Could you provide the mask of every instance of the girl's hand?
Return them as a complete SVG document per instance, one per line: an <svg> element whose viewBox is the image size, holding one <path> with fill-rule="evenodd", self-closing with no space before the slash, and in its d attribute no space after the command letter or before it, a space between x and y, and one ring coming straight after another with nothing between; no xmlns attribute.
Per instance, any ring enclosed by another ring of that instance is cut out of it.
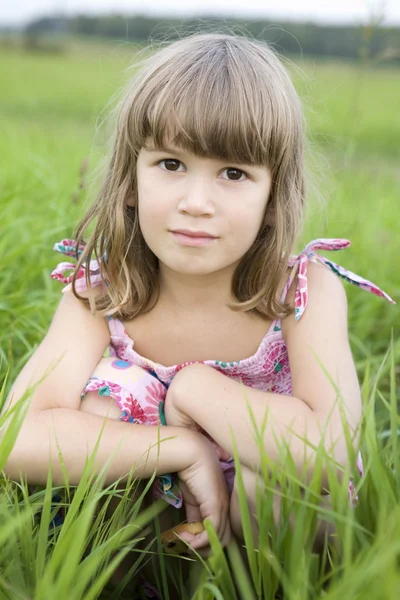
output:
<svg viewBox="0 0 400 600"><path fill-rule="evenodd" d="M197 460L189 467L177 473L182 483L181 488L188 522L203 521L208 518L213 524L223 547L228 544L231 536L229 513L230 499L226 483L212 444L206 438L201 437ZM181 537L187 541L192 548L205 557L210 552L207 531L195 535L185 532Z"/></svg>

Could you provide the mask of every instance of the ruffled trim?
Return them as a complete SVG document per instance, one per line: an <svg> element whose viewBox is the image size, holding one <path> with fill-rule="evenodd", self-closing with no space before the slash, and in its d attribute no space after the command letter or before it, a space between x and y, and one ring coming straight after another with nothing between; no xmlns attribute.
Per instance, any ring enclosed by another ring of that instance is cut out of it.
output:
<svg viewBox="0 0 400 600"><path fill-rule="evenodd" d="M319 239L311 241L299 255L290 257L288 266L292 267L292 271L282 296L283 300L297 275L297 286L295 294L295 319L299 320L304 313L308 300L307 271L307 266L308 262L319 263L326 266L342 279L376 295L384 298L393 304L396 304L391 297L370 281L361 277L328 259L316 253L316 250L337 251L349 247L351 242L345 239Z"/></svg>
<svg viewBox="0 0 400 600"><path fill-rule="evenodd" d="M130 338L122 321L112 316L108 316L108 324L111 340L111 346L116 355L123 359L155 373L157 377L164 385L168 386L176 374L180 370L191 364L197 364L192 362L188 362L176 365L166 366L155 362L139 354L134 348L134 340ZM281 328L277 326L278 321L274 321L261 341L259 346L255 353L251 356L237 361L227 362L212 360L197 361L197 363L208 365L246 384L250 377L254 388L254 377L259 370L270 345L276 343L284 345ZM263 384L265 377L265 373L261 373L259 379L259 384L256 389L263 389Z"/></svg>
<svg viewBox="0 0 400 600"><path fill-rule="evenodd" d="M62 262L51 272L50 277L68 285L63 289L63 293L71 288L71 284L77 264L69 262ZM74 257L80 257L84 249L84 244L77 245L76 240L64 239L54 245L53 249L58 252L67 256ZM104 281L101 275L100 265L97 260L91 260L89 264L89 276L92 287L102 285ZM87 264L82 264L77 273L75 285L77 292L87 291L86 274Z"/></svg>

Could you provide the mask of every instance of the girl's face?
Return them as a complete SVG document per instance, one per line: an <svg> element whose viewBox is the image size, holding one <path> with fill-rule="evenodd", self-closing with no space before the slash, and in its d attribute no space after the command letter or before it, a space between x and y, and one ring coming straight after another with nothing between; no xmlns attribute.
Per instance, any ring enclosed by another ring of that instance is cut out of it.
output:
<svg viewBox="0 0 400 600"><path fill-rule="evenodd" d="M228 269L232 273L240 260L254 242L262 222L270 191L271 177L268 168L231 163L222 160L199 157L176 147L170 147L164 151L155 151L150 138L145 147L140 150L137 163L138 209L140 227L146 243L159 260L160 269L170 269L181 274L202 276Z"/></svg>

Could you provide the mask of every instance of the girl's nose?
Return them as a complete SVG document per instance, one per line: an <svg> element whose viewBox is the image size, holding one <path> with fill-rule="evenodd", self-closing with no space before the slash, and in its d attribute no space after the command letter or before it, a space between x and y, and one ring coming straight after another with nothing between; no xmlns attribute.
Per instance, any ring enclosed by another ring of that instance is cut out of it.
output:
<svg viewBox="0 0 400 600"><path fill-rule="evenodd" d="M215 211L214 202L210 187L202 177L189 178L188 180L179 203L179 210L194 216L213 215Z"/></svg>

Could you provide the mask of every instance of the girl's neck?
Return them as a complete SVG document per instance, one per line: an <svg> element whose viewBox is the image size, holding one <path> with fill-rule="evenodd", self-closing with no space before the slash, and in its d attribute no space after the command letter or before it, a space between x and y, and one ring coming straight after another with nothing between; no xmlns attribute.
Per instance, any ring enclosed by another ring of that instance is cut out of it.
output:
<svg viewBox="0 0 400 600"><path fill-rule="evenodd" d="M207 311L215 313L219 311L225 312L228 308L227 306L234 298L231 291L231 286L232 272L222 271L203 276L189 275L182 274L169 270L162 269L160 272L160 295L159 300L160 304L169 306L173 309L189 314L194 313L201 309L202 312Z"/></svg>

